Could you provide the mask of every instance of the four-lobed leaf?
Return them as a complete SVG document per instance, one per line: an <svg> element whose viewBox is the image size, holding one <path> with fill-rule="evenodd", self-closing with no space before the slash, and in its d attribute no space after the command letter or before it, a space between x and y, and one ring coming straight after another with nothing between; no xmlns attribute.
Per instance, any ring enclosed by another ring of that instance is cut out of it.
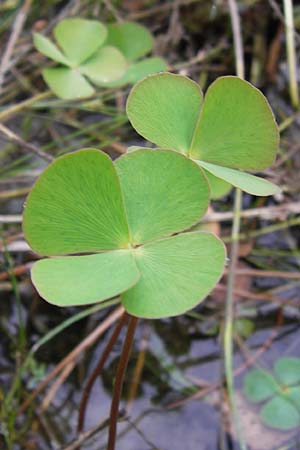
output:
<svg viewBox="0 0 300 450"><path fill-rule="evenodd" d="M140 61L141 57L149 53L153 45L153 37L145 27L133 22L126 22L118 24L111 24L106 27L98 21L76 18L65 18L55 26L53 32L58 47L50 40L39 33L34 33L33 38L36 48L44 55L61 65L57 67L44 69L42 73L45 81L53 92L60 98L67 99L85 98L90 96L96 91L90 82L98 86L106 86L117 87L130 83L134 83L149 74L161 71L166 69L166 62L160 58L147 58Z"/></svg>
<svg viewBox="0 0 300 450"><path fill-rule="evenodd" d="M261 170L271 164L275 157L278 145L278 129L272 112L263 94L249 83L237 77L231 76L220 77L210 86L204 99L200 88L196 83L184 76L167 73L150 75L140 82L132 89L127 102L127 114L132 125L140 135L160 147L171 149L183 153L189 158L197 162L205 171L229 184L236 186L254 195L271 195L279 191L275 185L252 175L241 172L241 170ZM213 183L211 176L209 181ZM223 182L224 191L226 186Z"/></svg>
<svg viewBox="0 0 300 450"><path fill-rule="evenodd" d="M222 275L225 259L224 244L212 234L201 232L171 235L189 228L202 218L208 206L209 192L206 179L198 165L176 152L169 150L152 151L142 149L126 154L113 163L107 155L95 149L85 149L60 157L47 168L37 181L27 199L24 212L23 229L28 243L36 252L53 257L35 263L32 270L32 279L40 295L51 303L61 306L80 305L101 301L122 293L121 300L126 310L135 316L157 318L180 314L195 306L208 294Z"/></svg>
<svg viewBox="0 0 300 450"><path fill-rule="evenodd" d="M78 18L67 18L58 23L54 28L53 34L60 48L60 49L47 38L38 33L34 33L33 38L35 46L42 54L63 65L58 67L44 69L42 73L45 81L53 92L59 97L65 99L72 99L89 97L96 91L88 80L94 83L102 81L113 81L121 77L125 73L127 66L125 58L119 50L110 46L104 46L107 35L106 27L101 23L97 21Z"/></svg>
<svg viewBox="0 0 300 450"><path fill-rule="evenodd" d="M261 369L255 369L248 372L244 379L244 392L247 398L253 403L265 402L260 412L260 416L265 424L271 427L284 430L292 429L300 424L300 359L292 357L282 357L275 362L274 367L274 376L271 374Z"/></svg>

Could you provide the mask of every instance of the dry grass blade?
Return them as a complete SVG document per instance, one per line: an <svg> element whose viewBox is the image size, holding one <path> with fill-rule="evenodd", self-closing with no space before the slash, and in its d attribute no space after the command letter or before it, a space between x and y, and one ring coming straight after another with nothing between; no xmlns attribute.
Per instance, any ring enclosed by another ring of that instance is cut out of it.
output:
<svg viewBox="0 0 300 450"><path fill-rule="evenodd" d="M113 311L105 320L72 351L58 364L54 368L46 377L35 389L28 397L19 408L18 413L19 414L23 413L37 396L37 395L43 391L53 378L65 368L69 364L88 348L109 328L112 324L122 316L124 312L124 308L120 306Z"/></svg>

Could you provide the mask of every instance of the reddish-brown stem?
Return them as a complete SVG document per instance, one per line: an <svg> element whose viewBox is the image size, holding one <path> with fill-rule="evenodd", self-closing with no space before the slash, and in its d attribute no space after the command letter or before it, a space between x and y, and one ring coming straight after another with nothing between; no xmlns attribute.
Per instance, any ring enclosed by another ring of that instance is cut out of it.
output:
<svg viewBox="0 0 300 450"><path fill-rule="evenodd" d="M130 354L133 342L134 335L136 327L138 321L137 317L129 316L128 328L124 344L122 350L117 370L110 413L109 434L107 450L115 450L116 435L117 427L117 423L119 412L119 406L121 394L123 386L124 378L129 359Z"/></svg>
<svg viewBox="0 0 300 450"><path fill-rule="evenodd" d="M87 405L90 395L93 386L96 380L99 376L110 353L119 336L121 331L127 320L127 315L125 312L121 317L114 330L107 344L102 353L97 365L91 374L84 388L83 394L81 400L79 408L79 413L77 430L79 434L82 432L84 427L85 416Z"/></svg>

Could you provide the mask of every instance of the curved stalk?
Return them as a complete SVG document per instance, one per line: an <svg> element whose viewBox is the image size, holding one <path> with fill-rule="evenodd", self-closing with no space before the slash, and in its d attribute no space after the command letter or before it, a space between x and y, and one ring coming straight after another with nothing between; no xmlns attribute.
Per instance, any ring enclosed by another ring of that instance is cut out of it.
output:
<svg viewBox="0 0 300 450"><path fill-rule="evenodd" d="M119 412L119 406L124 380L125 374L128 363L133 341L135 331L138 320L138 318L129 315L129 320L127 332L124 344L122 350L117 370L110 413L109 435L108 442L107 450L115 450L116 435L117 427L117 423Z"/></svg>
<svg viewBox="0 0 300 450"><path fill-rule="evenodd" d="M121 317L114 330L103 352L102 353L98 363L93 371L90 376L84 388L84 389L79 407L79 413L77 430L80 434L83 430L84 426L85 416L87 405L90 395L93 386L96 380L99 376L109 355L119 336L121 331L127 320L127 316L125 312Z"/></svg>

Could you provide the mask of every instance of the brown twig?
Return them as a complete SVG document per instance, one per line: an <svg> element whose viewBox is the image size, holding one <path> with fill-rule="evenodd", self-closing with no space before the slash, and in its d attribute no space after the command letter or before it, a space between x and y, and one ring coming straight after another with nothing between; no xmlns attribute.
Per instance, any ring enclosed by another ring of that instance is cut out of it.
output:
<svg viewBox="0 0 300 450"><path fill-rule="evenodd" d="M280 306L284 303L285 305L294 304L295 298L293 301L292 299L284 300L283 299L279 297L275 297L272 293L264 292L259 293L259 292L255 293L244 289L235 288L232 293L237 297L244 298L248 300L253 300L265 302L271 302L275 303ZM216 291L226 292L226 286L220 283L215 288Z"/></svg>
<svg viewBox="0 0 300 450"><path fill-rule="evenodd" d="M13 142L18 145L22 148L28 151L49 162L51 162L55 159L52 156L39 149L38 147L30 143L28 143L8 128L4 125L0 123L0 131L6 139Z"/></svg>
<svg viewBox="0 0 300 450"><path fill-rule="evenodd" d="M300 214L300 202L292 202L284 204L277 206L272 206L257 208L252 208L241 211L240 218L254 218L258 217L266 220L270 220L279 219L283 220L290 214ZM203 222L216 222L231 221L233 218L233 212L213 212L208 214L203 218Z"/></svg>
<svg viewBox="0 0 300 450"><path fill-rule="evenodd" d="M163 13L169 13L169 10L172 10L173 6L173 2L171 1L169 2L163 3L157 6L152 7L142 11L131 13L127 18L127 20L134 20L143 19L150 16ZM193 5L191 4L196 3L200 0L181 0L180 2L180 6L184 6Z"/></svg>
<svg viewBox="0 0 300 450"><path fill-rule="evenodd" d="M128 363L133 341L135 331L138 320L138 318L131 316L129 316L128 328L124 344L122 350L117 370L110 413L109 433L107 450L114 450L115 448L117 426L117 422L119 414L119 407L120 399L124 381L125 374Z"/></svg>
<svg viewBox="0 0 300 450"><path fill-rule="evenodd" d="M25 264L13 267L11 270L5 271L0 273L0 281L3 281L9 279L12 275L15 276L19 276L30 270L32 263L29 263Z"/></svg>
<svg viewBox="0 0 300 450"><path fill-rule="evenodd" d="M114 330L104 350L101 355L100 360L91 374L84 388L81 400L79 407L79 413L77 430L79 434L83 431L87 404L89 399L92 388L96 380L99 376L109 355L119 336L121 331L127 320L127 315L124 313L121 317Z"/></svg>

